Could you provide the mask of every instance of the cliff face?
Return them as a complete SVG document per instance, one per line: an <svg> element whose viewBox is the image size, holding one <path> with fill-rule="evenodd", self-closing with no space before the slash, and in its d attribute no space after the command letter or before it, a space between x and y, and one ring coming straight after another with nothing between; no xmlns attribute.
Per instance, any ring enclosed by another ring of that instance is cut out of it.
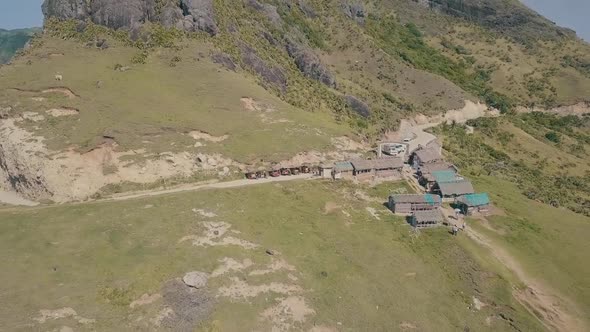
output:
<svg viewBox="0 0 590 332"><path fill-rule="evenodd" d="M129 0L125 1L115 0L45 0L42 6L43 13L46 18L89 20L97 24L103 25L113 29L128 29L146 22L157 22L169 27L175 27L189 31L202 30L214 36L217 32L217 27L214 16L212 0L183 0L179 1L167 0Z"/></svg>

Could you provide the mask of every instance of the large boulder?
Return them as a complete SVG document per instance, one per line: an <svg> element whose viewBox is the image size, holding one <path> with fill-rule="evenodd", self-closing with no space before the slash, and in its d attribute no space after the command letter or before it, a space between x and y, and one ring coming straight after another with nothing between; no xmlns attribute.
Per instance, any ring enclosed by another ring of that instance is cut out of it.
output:
<svg viewBox="0 0 590 332"><path fill-rule="evenodd" d="M218 28L214 18L213 0L181 0L181 7L185 16L185 23L192 21L194 31L195 30L200 30L208 33L213 36L218 33ZM185 24L185 29L188 28L190 29L190 25Z"/></svg>
<svg viewBox="0 0 590 332"><path fill-rule="evenodd" d="M187 286L199 289L205 287L207 283L208 279L208 274L203 272L195 271L187 273L186 273L184 277L182 279L183 281Z"/></svg>
<svg viewBox="0 0 590 332"><path fill-rule="evenodd" d="M336 87L336 81L332 75L320 61L320 59L314 54L312 50L301 45L288 38L286 48L289 56L294 59L295 63L298 68L305 76L318 81L330 87Z"/></svg>
<svg viewBox="0 0 590 332"><path fill-rule="evenodd" d="M158 17L158 21L164 26L168 28L176 27L181 30L185 29L184 28L184 22L183 24L184 19L183 12L181 8L171 3L163 7Z"/></svg>
<svg viewBox="0 0 590 332"><path fill-rule="evenodd" d="M46 18L53 17L64 20L69 19L86 19L89 14L89 8L86 0L45 0L42 5L42 12Z"/></svg>

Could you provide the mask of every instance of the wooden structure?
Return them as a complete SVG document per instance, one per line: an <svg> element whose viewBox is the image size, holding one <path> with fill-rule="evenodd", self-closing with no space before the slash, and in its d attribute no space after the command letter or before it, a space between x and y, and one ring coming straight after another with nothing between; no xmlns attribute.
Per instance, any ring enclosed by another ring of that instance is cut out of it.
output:
<svg viewBox="0 0 590 332"><path fill-rule="evenodd" d="M464 179L450 182L437 182L433 188L432 192L440 194L444 201L454 201L454 199L460 196L474 193L474 189L472 184L469 180Z"/></svg>
<svg viewBox="0 0 590 332"><path fill-rule="evenodd" d="M351 161L354 171L353 175L354 173L355 178L362 181L363 180L367 180L373 178L374 174L374 164L372 160L366 160L358 159L360 160L355 160Z"/></svg>
<svg viewBox="0 0 590 332"><path fill-rule="evenodd" d="M398 213L407 214L418 211L431 210L437 209L441 207L441 199L439 196L431 194L398 194L389 196L389 207L394 213Z"/></svg>
<svg viewBox="0 0 590 332"><path fill-rule="evenodd" d="M402 158L383 158L374 160L374 164L375 176L384 178L387 177L401 177L401 172L404 166L404 162Z"/></svg>
<svg viewBox="0 0 590 332"><path fill-rule="evenodd" d="M421 148L413 153L411 156L411 164L416 170L425 165L435 163L439 163L443 161L443 157L437 149L433 148Z"/></svg>
<svg viewBox="0 0 590 332"><path fill-rule="evenodd" d="M490 201L489 197L487 193L478 193L474 194L469 194L461 196L455 199L455 203L462 213L466 215L470 215L476 212L488 212L490 205Z"/></svg>
<svg viewBox="0 0 590 332"><path fill-rule="evenodd" d="M417 211L412 214L411 221L413 227L420 228L434 227L442 223L444 219L441 213L437 208L432 210Z"/></svg>
<svg viewBox="0 0 590 332"><path fill-rule="evenodd" d="M333 165L322 164L318 166L318 175L322 177L323 178L333 178L333 175L332 175L334 167Z"/></svg>
<svg viewBox="0 0 590 332"><path fill-rule="evenodd" d="M423 186L428 190L431 190L434 186L436 182L435 175L434 177L433 172L444 171L450 171L456 173L458 172L458 169L453 165L449 163L445 162L438 162L434 163L426 164L419 166L416 173L418 176L419 183Z"/></svg>
<svg viewBox="0 0 590 332"><path fill-rule="evenodd" d="M340 162L336 162L334 166L333 173L333 178L336 179L352 179L354 176L353 172L354 170L353 165L348 161L344 161Z"/></svg>

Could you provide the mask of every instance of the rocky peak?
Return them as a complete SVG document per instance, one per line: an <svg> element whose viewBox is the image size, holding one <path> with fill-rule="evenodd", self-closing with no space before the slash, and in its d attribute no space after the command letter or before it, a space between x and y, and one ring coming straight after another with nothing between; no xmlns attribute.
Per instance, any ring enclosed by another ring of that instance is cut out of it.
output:
<svg viewBox="0 0 590 332"><path fill-rule="evenodd" d="M56 18L62 20L74 19L79 20L90 20L95 23L114 29L129 29L145 22L157 22L169 27L175 27L188 31L200 30L213 35L217 34L218 29L214 17L213 0L167 0L161 8L157 10L156 0L44 0L42 10L45 18Z"/></svg>

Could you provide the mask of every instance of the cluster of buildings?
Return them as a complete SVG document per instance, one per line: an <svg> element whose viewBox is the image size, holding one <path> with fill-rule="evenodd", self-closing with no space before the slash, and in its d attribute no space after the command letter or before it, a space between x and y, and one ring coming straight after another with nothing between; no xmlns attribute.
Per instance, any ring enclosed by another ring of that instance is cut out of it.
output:
<svg viewBox="0 0 590 332"><path fill-rule="evenodd" d="M389 158L382 158L369 160L361 159L337 162L332 165L323 164L319 166L319 175L325 178L330 178L335 180L344 179L355 179L361 181L371 180L377 178L401 178L402 171L404 166L404 159L395 157L396 158L387 157Z"/></svg>
<svg viewBox="0 0 590 332"><path fill-rule="evenodd" d="M459 174L458 169L453 165L445 161L438 148L426 147L413 152L409 158L409 162L419 183L424 189L425 194L398 194L389 196L389 207L395 213L403 214L411 216L411 222L414 227L430 227L442 223L444 218L441 212L442 203L450 203L453 208L463 214L468 215L478 212L486 212L491 204L487 193L476 193L471 182Z"/></svg>

